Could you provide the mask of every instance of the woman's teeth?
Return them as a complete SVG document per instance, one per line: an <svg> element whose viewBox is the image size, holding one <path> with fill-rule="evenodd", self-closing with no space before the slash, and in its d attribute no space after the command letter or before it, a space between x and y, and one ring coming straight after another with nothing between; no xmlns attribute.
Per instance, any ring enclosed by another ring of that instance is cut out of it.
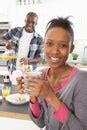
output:
<svg viewBox="0 0 87 130"><path fill-rule="evenodd" d="M57 58L51 57L52 62L58 62L59 60L59 58Z"/></svg>

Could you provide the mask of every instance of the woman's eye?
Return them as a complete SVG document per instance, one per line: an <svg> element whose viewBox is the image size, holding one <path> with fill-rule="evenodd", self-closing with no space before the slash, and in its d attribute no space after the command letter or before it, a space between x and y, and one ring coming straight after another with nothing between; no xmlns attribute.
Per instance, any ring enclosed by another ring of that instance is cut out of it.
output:
<svg viewBox="0 0 87 130"><path fill-rule="evenodd" d="M67 48L69 46L65 44L61 44L60 47L65 48Z"/></svg>
<svg viewBox="0 0 87 130"><path fill-rule="evenodd" d="M52 42L47 42L47 46L51 47L52 46L53 46Z"/></svg>

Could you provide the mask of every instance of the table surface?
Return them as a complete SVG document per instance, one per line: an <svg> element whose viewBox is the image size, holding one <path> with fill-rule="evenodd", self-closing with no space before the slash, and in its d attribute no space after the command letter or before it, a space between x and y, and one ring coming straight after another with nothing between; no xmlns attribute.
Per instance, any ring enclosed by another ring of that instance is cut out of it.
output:
<svg viewBox="0 0 87 130"><path fill-rule="evenodd" d="M1 121L0 129L4 129L3 130L7 129L11 130L14 129L12 130L18 129L25 130L23 129L30 130L28 129L36 130L44 130L41 128L42 129L38 129L40 128L36 126L31 120L28 113L28 102L27 104L17 105L10 104L10 103L3 99L1 103L0 101L0 123ZM11 93L16 93L16 90L14 85L13 87L10 83L9 85L11 88ZM0 78L0 83L3 83L3 79L1 75ZM1 89L0 92L1 94ZM10 125L11 124L13 125Z"/></svg>
<svg viewBox="0 0 87 130"><path fill-rule="evenodd" d="M20 119L27 119L25 120L30 119L29 115L28 114L28 103L20 105L15 105L8 102L4 99L3 99L1 103L0 101L0 116L8 117ZM11 94L14 93L16 93L17 92L15 86L13 86L10 84L12 83L8 84L11 88ZM3 81L3 77L0 76L0 83L4 82ZM0 91L0 96L1 94L1 89Z"/></svg>

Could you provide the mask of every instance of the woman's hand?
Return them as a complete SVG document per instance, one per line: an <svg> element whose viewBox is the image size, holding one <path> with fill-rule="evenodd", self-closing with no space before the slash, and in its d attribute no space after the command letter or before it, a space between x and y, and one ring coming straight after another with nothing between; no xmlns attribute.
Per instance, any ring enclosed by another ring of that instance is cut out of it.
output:
<svg viewBox="0 0 87 130"><path fill-rule="evenodd" d="M48 80L47 82L44 78L43 80L43 77L36 77L38 78L34 77L35 78L30 77L29 80L29 89L26 90L29 90L30 95L38 97L42 97L46 99L51 99L49 98L53 95L51 94L55 94L54 91L50 86L48 82Z"/></svg>
<svg viewBox="0 0 87 130"><path fill-rule="evenodd" d="M18 92L22 94L23 92L24 94L24 83L22 75L21 77L16 78L17 84L16 89L17 87Z"/></svg>
<svg viewBox="0 0 87 130"><path fill-rule="evenodd" d="M59 106L60 108L61 102L57 96L56 95L52 87L50 87L49 83L47 83L49 82L44 79L39 77L35 78L36 77L32 78L29 78L29 84L30 88L29 86L30 93L32 96L41 97L42 97L50 103L55 110L58 110Z"/></svg>
<svg viewBox="0 0 87 130"><path fill-rule="evenodd" d="M25 90L24 82L24 78L22 77L18 77L17 79L16 77L17 84L16 89L17 87L18 92L21 93L21 94L26 93ZM38 100L37 97L33 96L30 96L30 100L34 103Z"/></svg>

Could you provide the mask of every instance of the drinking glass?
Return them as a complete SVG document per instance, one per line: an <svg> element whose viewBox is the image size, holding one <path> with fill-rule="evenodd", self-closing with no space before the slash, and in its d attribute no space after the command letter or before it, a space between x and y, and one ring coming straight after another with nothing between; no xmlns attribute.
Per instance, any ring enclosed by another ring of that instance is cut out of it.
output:
<svg viewBox="0 0 87 130"><path fill-rule="evenodd" d="M10 94L10 87L8 86L4 86L2 89L2 97L4 98Z"/></svg>
<svg viewBox="0 0 87 130"><path fill-rule="evenodd" d="M23 57L18 57L17 60L17 65L16 63L17 69L17 70L21 70L21 71L24 76L27 72L32 71L32 66L28 64L28 59L26 57L27 62L26 60L26 64L25 64L20 61L22 58Z"/></svg>
<svg viewBox="0 0 87 130"><path fill-rule="evenodd" d="M32 90L29 90L30 85L29 84L29 77L33 78L34 80L35 77L39 77L42 76L42 72L38 71L33 72L35 71L30 72L26 73L26 75L24 77L24 83L25 93L31 94L28 92Z"/></svg>

